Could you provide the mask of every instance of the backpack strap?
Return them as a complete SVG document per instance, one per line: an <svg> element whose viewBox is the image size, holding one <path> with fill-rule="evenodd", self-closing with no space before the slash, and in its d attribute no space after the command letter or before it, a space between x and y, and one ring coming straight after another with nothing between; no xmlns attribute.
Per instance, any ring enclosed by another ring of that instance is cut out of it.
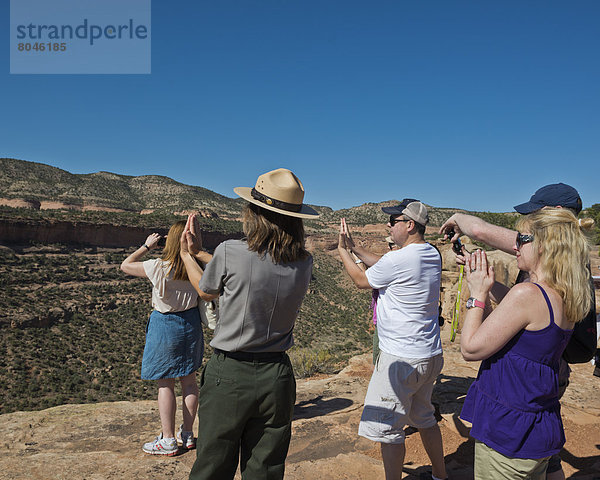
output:
<svg viewBox="0 0 600 480"><path fill-rule="evenodd" d="M445 321L445 320L442 315L442 288L441 275L440 277L440 290L439 294L438 317L438 323L440 327L444 325ZM443 268L443 258L441 252L437 246L429 242L425 242L435 249L440 257L440 269L441 267L440 273Z"/></svg>

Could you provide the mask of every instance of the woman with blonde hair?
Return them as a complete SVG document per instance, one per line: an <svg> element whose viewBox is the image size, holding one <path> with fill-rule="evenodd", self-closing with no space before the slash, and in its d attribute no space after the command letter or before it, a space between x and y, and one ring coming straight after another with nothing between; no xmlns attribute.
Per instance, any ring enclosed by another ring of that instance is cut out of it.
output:
<svg viewBox="0 0 600 480"><path fill-rule="evenodd" d="M190 474L192 480L233 479L239 461L242 478L282 479L291 433L291 426L295 395L294 373L286 351L293 345L293 331L297 315L311 279L312 257L305 248L303 218L317 218L317 212L303 203L304 189L299 179L288 169L278 169L259 176L254 188L238 187L233 190L248 202L243 211L244 240L228 240L219 245L204 272L194 261L192 254L198 251L195 218L190 216L182 242L182 254L190 279L202 299L208 301L219 298L219 318L211 345L214 351L203 372L200 389L199 421L202 426L198 434L197 458Z"/></svg>
<svg viewBox="0 0 600 480"><path fill-rule="evenodd" d="M158 380L158 402L162 431L156 439L143 445L143 451L148 454L171 456L178 454L178 445L175 436L175 427L176 399L174 390L176 377L180 380L183 400L182 404L183 420L177 435L184 449L195 448L195 441L192 430L198 402L198 389L196 381L196 371L201 365L204 343L198 306L198 295L189 282L185 266L180 256L180 239L187 221L179 221L170 228L161 257L144 261L140 261L144 254L157 247L161 236L156 233L150 234L142 246L126 258L121 265L121 270L132 276L148 278L152 284L152 303L153 309L146 328L146 341L143 355L141 376L144 380Z"/></svg>
<svg viewBox="0 0 600 480"><path fill-rule="evenodd" d="M476 251L467 258L467 280L471 294L467 302L467 312L461 334L461 352L467 361L482 361L477 380L470 386L460 417L472 423L471 435L476 439L475 454L475 480L517 479L544 480L549 456L559 452L565 441L560 412L558 378L559 360L575 326L588 312L592 301L588 264L589 246L582 229L591 227L593 221L579 221L569 210L560 208L545 208L520 219L514 247L519 268L529 274L529 282L521 283L510 289L494 281L493 267L488 264L485 252ZM490 293L501 303L484 319L484 312Z"/></svg>

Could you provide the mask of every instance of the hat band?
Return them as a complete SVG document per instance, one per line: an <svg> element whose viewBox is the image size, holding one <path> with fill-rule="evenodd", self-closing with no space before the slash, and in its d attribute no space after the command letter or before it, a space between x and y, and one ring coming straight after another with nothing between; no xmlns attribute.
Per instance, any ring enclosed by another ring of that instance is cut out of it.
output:
<svg viewBox="0 0 600 480"><path fill-rule="evenodd" d="M251 196L258 201L267 205L291 212L298 212L302 209L302 204L294 204L278 200L270 197L259 192L253 187L251 191Z"/></svg>

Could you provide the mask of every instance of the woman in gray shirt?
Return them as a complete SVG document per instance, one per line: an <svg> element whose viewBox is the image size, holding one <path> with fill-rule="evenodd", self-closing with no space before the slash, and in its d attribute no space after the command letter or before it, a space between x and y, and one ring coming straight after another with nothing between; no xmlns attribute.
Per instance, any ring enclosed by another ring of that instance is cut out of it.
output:
<svg viewBox="0 0 600 480"><path fill-rule="evenodd" d="M291 433L291 425L295 395L295 382L292 367L286 352L293 344L292 332L301 303L307 291L312 271L312 258L304 246L304 231L302 218L316 218L317 212L303 204L304 190L299 179L290 170L278 169L260 176L254 188L239 187L233 190L248 202L243 211L244 240L230 240L218 245L204 273L191 255L197 253L197 230L194 217L190 217L182 238L181 249L190 280L201 298L208 301L219 297L220 315L211 344L215 352L205 367L201 382L199 406L199 431L197 445L197 459L190 474L192 480L233 479L239 460L242 478L282 479Z"/></svg>

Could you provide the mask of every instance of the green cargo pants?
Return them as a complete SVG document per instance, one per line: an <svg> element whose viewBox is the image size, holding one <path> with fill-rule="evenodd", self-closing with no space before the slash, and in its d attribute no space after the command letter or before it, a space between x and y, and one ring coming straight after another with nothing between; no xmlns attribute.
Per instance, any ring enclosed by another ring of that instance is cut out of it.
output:
<svg viewBox="0 0 600 480"><path fill-rule="evenodd" d="M208 362L202 375L199 398L199 428L197 444L197 457L189 476L189 480L220 480L233 479L239 460L242 478L246 480L283 480L285 461L289 446L296 386L292 367L288 356L284 352L275 359L257 359L248 361L231 358L222 353L215 353Z"/></svg>

